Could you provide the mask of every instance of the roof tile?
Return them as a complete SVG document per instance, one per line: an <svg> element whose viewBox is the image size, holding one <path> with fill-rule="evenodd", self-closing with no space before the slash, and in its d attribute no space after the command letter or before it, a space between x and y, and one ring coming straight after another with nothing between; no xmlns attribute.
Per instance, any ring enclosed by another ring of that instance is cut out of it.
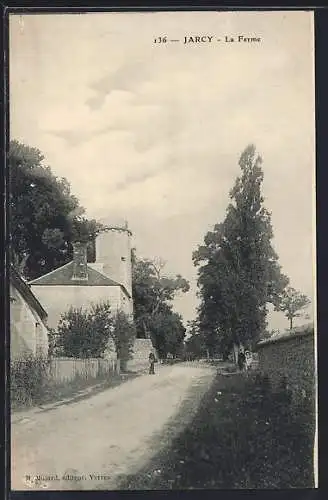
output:
<svg viewBox="0 0 328 500"><path fill-rule="evenodd" d="M73 275L73 261L70 262L40 277L35 279L30 282L31 285L63 285L86 286L122 286L118 283L99 272L87 265L87 270L88 278L79 280L77 279L72 279Z"/></svg>

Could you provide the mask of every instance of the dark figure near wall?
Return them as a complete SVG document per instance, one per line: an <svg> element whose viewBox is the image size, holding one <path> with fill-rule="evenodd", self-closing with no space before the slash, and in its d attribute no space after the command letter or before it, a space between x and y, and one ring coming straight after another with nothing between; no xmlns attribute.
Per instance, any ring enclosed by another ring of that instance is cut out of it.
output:
<svg viewBox="0 0 328 500"><path fill-rule="evenodd" d="M242 371L244 370L246 359L245 355L243 351L240 351L238 357L238 362L239 370Z"/></svg>
<svg viewBox="0 0 328 500"><path fill-rule="evenodd" d="M155 355L151 352L149 355L149 361L150 365L149 370L149 374L155 374L154 367L156 360Z"/></svg>

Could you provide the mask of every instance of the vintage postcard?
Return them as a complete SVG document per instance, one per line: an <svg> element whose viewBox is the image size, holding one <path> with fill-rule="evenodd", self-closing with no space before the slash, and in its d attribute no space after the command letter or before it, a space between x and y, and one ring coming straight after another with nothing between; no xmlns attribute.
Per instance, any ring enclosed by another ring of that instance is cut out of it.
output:
<svg viewBox="0 0 328 500"><path fill-rule="evenodd" d="M10 269L11 490L285 489L317 487L316 346L314 15L311 11L136 12L9 14L10 144L7 165L10 181Z"/></svg>

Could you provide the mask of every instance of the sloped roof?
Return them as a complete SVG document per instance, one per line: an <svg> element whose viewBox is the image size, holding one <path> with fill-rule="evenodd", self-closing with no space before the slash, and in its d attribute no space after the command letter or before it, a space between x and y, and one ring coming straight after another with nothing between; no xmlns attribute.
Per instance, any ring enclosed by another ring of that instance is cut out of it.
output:
<svg viewBox="0 0 328 500"><path fill-rule="evenodd" d="M44 320L49 316L33 293L28 283L24 281L16 269L11 265L10 272L10 280L12 284L20 293L24 299L29 305L32 308L36 311L41 319Z"/></svg>
<svg viewBox="0 0 328 500"><path fill-rule="evenodd" d="M255 348L260 348L269 344L288 341L294 338L306 336L310 335L314 335L314 326L313 323L311 323L297 327L292 328L294 329L284 331L269 338L258 342Z"/></svg>
<svg viewBox="0 0 328 500"><path fill-rule="evenodd" d="M30 281L29 285L55 286L57 285L86 286L118 286L122 288L126 294L130 297L130 295L124 286L92 268L87 264L87 271L88 279L72 279L73 273L73 261L72 261L40 277Z"/></svg>

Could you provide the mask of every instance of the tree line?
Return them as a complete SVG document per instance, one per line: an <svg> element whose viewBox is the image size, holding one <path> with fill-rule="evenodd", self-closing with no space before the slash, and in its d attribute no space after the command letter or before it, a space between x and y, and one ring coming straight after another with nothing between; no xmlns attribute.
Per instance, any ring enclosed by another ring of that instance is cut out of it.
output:
<svg viewBox="0 0 328 500"><path fill-rule="evenodd" d="M284 312L292 329L294 319L301 314L310 301L305 295L290 286L289 279L282 271L277 254L272 245L273 232L270 213L265 207L262 193L263 173L261 157L257 154L255 146L250 145L242 152L239 162L240 172L230 193L230 201L223 221L214 225L213 230L206 233L203 243L193 252L192 259L198 270L198 294L200 301L196 319L189 323L189 339L186 344L188 350L198 355L228 355L234 345L244 345L252 348L266 332L268 304L272 304L275 310ZM11 231L10 252L11 261L27 280L36 278L70 261L73 253L72 243L82 241L87 243L89 263L95 261L95 239L103 227L97 220L86 218L84 209L72 193L68 179L55 177L40 150L11 140L8 156L9 181L10 185L9 210ZM103 348L104 340L111 334L118 344L116 332L124 330L131 332L119 348L129 357L132 337L150 338L160 357L165 358L169 354L177 357L183 355L186 330L181 315L174 311L173 302L177 294L189 292L189 282L180 275L166 276L165 263L159 258L140 258L135 248L132 253L132 275L134 310L134 323L132 328L127 328L126 320L121 317L119 323L112 317L106 325L104 317L109 314L108 304L103 304L102 309L83 311L70 310L64 312L56 336L57 342L61 339L61 348L65 353L98 355ZM94 337L94 345L90 346L87 341L88 331L99 331ZM66 343L70 337L72 346Z"/></svg>

